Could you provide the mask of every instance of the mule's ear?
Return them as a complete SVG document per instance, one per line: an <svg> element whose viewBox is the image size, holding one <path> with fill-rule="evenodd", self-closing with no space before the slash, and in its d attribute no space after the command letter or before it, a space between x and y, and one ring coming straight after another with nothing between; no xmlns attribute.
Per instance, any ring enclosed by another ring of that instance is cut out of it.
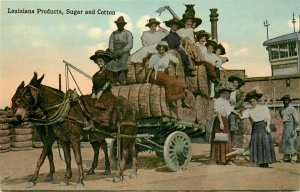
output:
<svg viewBox="0 0 300 192"><path fill-rule="evenodd" d="M20 88L23 88L25 84L23 80L22 83L18 86L18 90Z"/></svg>
<svg viewBox="0 0 300 192"><path fill-rule="evenodd" d="M37 85L40 85L44 77L44 73L42 76L42 77L37 80Z"/></svg>
<svg viewBox="0 0 300 192"><path fill-rule="evenodd" d="M37 82L37 72L34 72L34 75L30 82L30 84L31 84L35 85Z"/></svg>

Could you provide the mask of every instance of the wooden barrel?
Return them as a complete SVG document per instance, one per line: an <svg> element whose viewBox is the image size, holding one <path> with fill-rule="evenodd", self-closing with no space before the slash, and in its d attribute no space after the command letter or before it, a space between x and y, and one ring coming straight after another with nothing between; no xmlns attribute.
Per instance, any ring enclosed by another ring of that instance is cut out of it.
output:
<svg viewBox="0 0 300 192"><path fill-rule="evenodd" d="M139 100L139 111L142 118L146 118L151 117L150 106L150 96L151 84L149 83L145 83L147 84L142 84L142 87L141 85L138 98Z"/></svg>
<svg viewBox="0 0 300 192"><path fill-rule="evenodd" d="M128 65L128 70L127 75L126 84L132 84L136 83L135 69L135 65L136 64L132 63Z"/></svg>
<svg viewBox="0 0 300 192"><path fill-rule="evenodd" d="M150 108L151 116L154 117L160 117L162 116L161 105L161 98L160 94L161 95L160 91L161 91L160 87L158 85L152 84L150 90Z"/></svg>

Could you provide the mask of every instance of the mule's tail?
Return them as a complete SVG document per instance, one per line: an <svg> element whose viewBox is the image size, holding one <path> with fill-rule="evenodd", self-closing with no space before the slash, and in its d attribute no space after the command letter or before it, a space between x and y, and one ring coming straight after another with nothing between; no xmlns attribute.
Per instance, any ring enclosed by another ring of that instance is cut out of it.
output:
<svg viewBox="0 0 300 192"><path fill-rule="evenodd" d="M65 160L64 153L62 153L62 148L60 148L60 145L59 140L56 140L57 144L57 148L59 156L61 160Z"/></svg>

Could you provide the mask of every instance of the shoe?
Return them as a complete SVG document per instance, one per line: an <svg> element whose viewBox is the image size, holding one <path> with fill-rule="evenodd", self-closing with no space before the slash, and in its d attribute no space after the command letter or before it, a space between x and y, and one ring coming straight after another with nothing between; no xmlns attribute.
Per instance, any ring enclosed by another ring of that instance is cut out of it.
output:
<svg viewBox="0 0 300 192"><path fill-rule="evenodd" d="M188 69L192 71L198 70L197 69L197 68L192 66L189 66Z"/></svg>
<svg viewBox="0 0 300 192"><path fill-rule="evenodd" d="M190 106L184 102L184 99L182 102L182 107L185 108L191 108L191 106Z"/></svg>
<svg viewBox="0 0 300 192"><path fill-rule="evenodd" d="M226 164L227 165L235 165L233 161L229 160L229 162L227 159Z"/></svg>
<svg viewBox="0 0 300 192"><path fill-rule="evenodd" d="M173 101L168 104L172 107L177 107L177 103L176 105L175 101Z"/></svg>

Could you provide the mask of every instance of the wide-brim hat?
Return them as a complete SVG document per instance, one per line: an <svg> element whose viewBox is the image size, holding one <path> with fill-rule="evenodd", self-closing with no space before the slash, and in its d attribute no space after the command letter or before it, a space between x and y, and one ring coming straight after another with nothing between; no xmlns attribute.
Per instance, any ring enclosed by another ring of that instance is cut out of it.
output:
<svg viewBox="0 0 300 192"><path fill-rule="evenodd" d="M210 37L210 34L204 30L199 30L201 31L196 32L196 36L199 41L201 38L201 37L205 36L207 41Z"/></svg>
<svg viewBox="0 0 300 192"><path fill-rule="evenodd" d="M281 99L281 101L288 100L289 100L290 103L292 100L290 97L290 95L283 95L285 96L281 97L280 101Z"/></svg>
<svg viewBox="0 0 300 192"><path fill-rule="evenodd" d="M237 81L239 85L238 84L238 88L242 87L245 83L245 81L239 77L234 75L233 75L229 77L228 80L230 82Z"/></svg>
<svg viewBox="0 0 300 192"><path fill-rule="evenodd" d="M207 47L210 45L214 47L215 48L216 48L218 44L217 43L216 41L212 40L207 40L206 44L204 45Z"/></svg>
<svg viewBox="0 0 300 192"><path fill-rule="evenodd" d="M252 98L259 99L264 95L260 93L259 93L255 90L252 91L247 93L245 99L246 102L249 102Z"/></svg>
<svg viewBox="0 0 300 192"><path fill-rule="evenodd" d="M147 21L149 22L144 26L150 27L150 25L154 24L158 25L161 23L155 19L157 18L151 18Z"/></svg>
<svg viewBox="0 0 300 192"><path fill-rule="evenodd" d="M222 55L226 54L226 53L225 49L221 43L217 45L216 49L220 49L221 51L220 55Z"/></svg>
<svg viewBox="0 0 300 192"><path fill-rule="evenodd" d="M126 21L125 23L125 20L123 16L121 16L115 21L113 22L118 23L128 24L127 23Z"/></svg>
<svg viewBox="0 0 300 192"><path fill-rule="evenodd" d="M173 19L175 18L168 20L169 21L164 21L164 22L166 26L171 28L173 24L174 25L177 25L178 27L182 27L182 23L177 19Z"/></svg>
<svg viewBox="0 0 300 192"><path fill-rule="evenodd" d="M112 60L112 58L110 54L111 53L106 52L108 51L101 50L97 50L94 55L93 55L89 58L94 61L98 58L104 58L108 60L108 61Z"/></svg>
<svg viewBox="0 0 300 192"><path fill-rule="evenodd" d="M182 19L181 22L183 25L185 24L186 20L190 19L194 21L193 22L195 23L195 28L196 28L202 23L202 19L200 18L195 17L186 15L184 14Z"/></svg>
<svg viewBox="0 0 300 192"><path fill-rule="evenodd" d="M229 84L225 83L220 83L215 87L215 91L219 94L220 94L227 91L228 92L232 92L233 90L230 86Z"/></svg>

